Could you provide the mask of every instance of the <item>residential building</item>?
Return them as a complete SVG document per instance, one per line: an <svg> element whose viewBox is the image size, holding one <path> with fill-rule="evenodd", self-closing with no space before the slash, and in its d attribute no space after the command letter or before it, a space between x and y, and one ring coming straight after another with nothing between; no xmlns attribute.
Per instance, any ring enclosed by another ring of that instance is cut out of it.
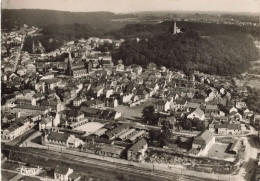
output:
<svg viewBox="0 0 260 181"><path fill-rule="evenodd" d="M170 102L167 100L158 100L155 104L155 111L160 112L166 112L170 110Z"/></svg>
<svg viewBox="0 0 260 181"><path fill-rule="evenodd" d="M79 181L81 177L80 175L75 173L73 170L74 169L63 167L65 166L60 166L58 165L54 171L54 178L55 180L66 181Z"/></svg>
<svg viewBox="0 0 260 181"><path fill-rule="evenodd" d="M138 142L134 144L127 152L127 160L140 162L144 160L145 154L146 149L147 151L148 146L147 141L146 143L145 139L140 139L142 140L136 141Z"/></svg>
<svg viewBox="0 0 260 181"><path fill-rule="evenodd" d="M3 130L1 130L1 138L4 140L12 140L21 135L32 128L32 124L29 119L25 117L20 117L22 118L17 118L14 123L13 123L7 128Z"/></svg>
<svg viewBox="0 0 260 181"><path fill-rule="evenodd" d="M187 116L187 118L192 119L197 118L201 120L204 120L205 119L205 115L203 111L198 107L197 106L196 110L195 110Z"/></svg>
<svg viewBox="0 0 260 181"><path fill-rule="evenodd" d="M217 134L222 135L238 135L242 134L241 124L239 123L236 124L232 123L230 124L221 124L215 125L215 127Z"/></svg>
<svg viewBox="0 0 260 181"><path fill-rule="evenodd" d="M39 106L27 105L18 105L14 107L10 110L13 113L15 113L19 115L20 116L28 116L32 115L36 113L46 115L51 109L47 107L43 106Z"/></svg>

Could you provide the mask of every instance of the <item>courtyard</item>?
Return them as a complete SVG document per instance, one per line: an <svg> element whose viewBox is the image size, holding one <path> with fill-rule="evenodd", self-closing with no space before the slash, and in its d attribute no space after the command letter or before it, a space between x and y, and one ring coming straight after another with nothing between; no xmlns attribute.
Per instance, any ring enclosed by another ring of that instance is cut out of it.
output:
<svg viewBox="0 0 260 181"><path fill-rule="evenodd" d="M215 143L208 152L208 155L206 156L213 158L217 158L223 160L230 161L234 161L235 159L235 155L234 155L230 153L228 153L229 145L230 144L216 143Z"/></svg>
<svg viewBox="0 0 260 181"><path fill-rule="evenodd" d="M99 129L103 127L105 125L98 122L89 122L76 128L74 129L77 130L84 131L87 133L85 134L86 136L91 134L95 132Z"/></svg>

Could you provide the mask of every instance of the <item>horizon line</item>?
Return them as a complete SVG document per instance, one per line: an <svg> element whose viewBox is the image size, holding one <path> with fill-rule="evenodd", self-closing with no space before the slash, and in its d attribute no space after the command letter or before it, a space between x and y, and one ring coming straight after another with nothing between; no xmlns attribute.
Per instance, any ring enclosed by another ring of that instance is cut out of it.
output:
<svg viewBox="0 0 260 181"><path fill-rule="evenodd" d="M248 14L255 15L253 14L260 15L260 12L255 12L237 11L228 11L222 10L224 11L218 10L214 11L196 10L147 10L139 11L121 12L116 12L104 10L94 11L73 11L65 10L49 9L31 8L1 8L1 10L39 10L56 11L64 12L77 13L84 13L93 12L91 13L98 12L108 12L116 14L133 14L149 12L186 12L193 13L197 12L206 13L224 13L241 14Z"/></svg>

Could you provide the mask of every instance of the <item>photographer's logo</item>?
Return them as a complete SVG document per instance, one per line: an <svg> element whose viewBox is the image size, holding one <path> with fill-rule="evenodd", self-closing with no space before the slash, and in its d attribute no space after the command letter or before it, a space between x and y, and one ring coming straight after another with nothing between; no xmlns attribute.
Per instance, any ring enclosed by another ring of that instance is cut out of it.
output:
<svg viewBox="0 0 260 181"><path fill-rule="evenodd" d="M43 169L38 166L38 168L29 168L24 166L20 166L20 168L15 169L20 172L22 175L29 176L37 175L41 172L39 171Z"/></svg>

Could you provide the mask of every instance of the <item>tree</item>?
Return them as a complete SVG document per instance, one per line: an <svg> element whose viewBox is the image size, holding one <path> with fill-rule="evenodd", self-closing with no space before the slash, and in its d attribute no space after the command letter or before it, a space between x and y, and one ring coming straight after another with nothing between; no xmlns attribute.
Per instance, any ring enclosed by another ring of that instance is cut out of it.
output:
<svg viewBox="0 0 260 181"><path fill-rule="evenodd" d="M152 63L148 63L147 68L149 70L153 70L157 68L157 65L155 63L151 62Z"/></svg>
<svg viewBox="0 0 260 181"><path fill-rule="evenodd" d="M232 28L236 35L226 34L225 30L231 28L226 26L210 27L206 27L200 24L198 32L195 30L199 27L193 27L184 33L173 36L168 32L159 31L151 33L154 35L147 41L141 41L138 43L135 41L127 41L123 42L121 47L113 53L113 58L118 59L122 59L126 65L137 64L153 68L154 65L165 66L169 68L174 68L183 70L187 75L191 74L195 69L206 73L224 75L235 75L245 71L249 68L248 61L258 60L259 56L258 52L251 39L247 37L247 33L237 27L237 30ZM132 31L136 33L140 32L141 27L133 25ZM210 35L210 39L200 38L205 34ZM223 32L225 35L220 36ZM236 37L239 33L240 37ZM216 27L218 31L214 30ZM246 46L239 46L242 44Z"/></svg>
<svg viewBox="0 0 260 181"><path fill-rule="evenodd" d="M249 94L247 98L246 97L244 101L246 102L247 106L249 109L250 110L254 111L258 113L260 113L260 93L257 89L253 88L249 88L251 89L248 89L248 94Z"/></svg>
<svg viewBox="0 0 260 181"><path fill-rule="evenodd" d="M161 131L159 130L149 130L149 137L151 142L158 141L160 137L161 133Z"/></svg>
<svg viewBox="0 0 260 181"><path fill-rule="evenodd" d="M155 106L152 105L144 107L143 111L142 109L142 113L143 115L142 116L144 123L148 124L152 122L153 122L154 117L153 115L155 111L154 107Z"/></svg>
<svg viewBox="0 0 260 181"><path fill-rule="evenodd" d="M196 128L198 131L204 131L206 129L205 125L203 121L198 120Z"/></svg>
<svg viewBox="0 0 260 181"><path fill-rule="evenodd" d="M190 119L186 119L184 122L183 127L188 130L192 130L192 123Z"/></svg>

